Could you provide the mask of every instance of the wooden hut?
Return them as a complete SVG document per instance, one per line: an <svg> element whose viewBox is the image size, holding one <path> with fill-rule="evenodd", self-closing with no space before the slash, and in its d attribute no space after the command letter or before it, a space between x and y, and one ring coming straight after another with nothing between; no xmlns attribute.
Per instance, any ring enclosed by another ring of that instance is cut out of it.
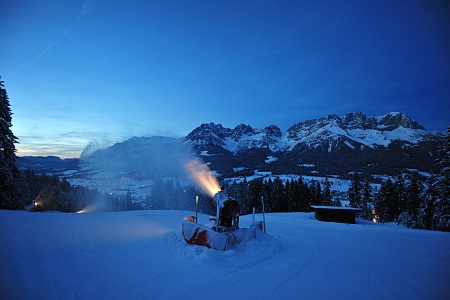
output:
<svg viewBox="0 0 450 300"><path fill-rule="evenodd" d="M334 222L345 223L350 223L354 225L357 211L358 212L362 210L360 209L349 207L325 206L311 206L315 212L315 218L320 221Z"/></svg>

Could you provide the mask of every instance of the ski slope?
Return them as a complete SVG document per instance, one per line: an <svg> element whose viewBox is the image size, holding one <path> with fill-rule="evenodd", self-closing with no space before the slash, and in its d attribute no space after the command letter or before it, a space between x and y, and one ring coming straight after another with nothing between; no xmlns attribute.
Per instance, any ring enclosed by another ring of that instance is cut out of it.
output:
<svg viewBox="0 0 450 300"><path fill-rule="evenodd" d="M283 213L266 215L268 234L226 252L186 244L181 235L181 219L193 212L179 211L143 211L75 214L54 212L30 213L22 211L0 211L0 299L256 299L447 299L450 294L450 233L416 230L358 220L356 225L315 221L313 213ZM241 227L247 227L251 221L251 216L242 216ZM200 223L208 222L208 215L199 215Z"/></svg>

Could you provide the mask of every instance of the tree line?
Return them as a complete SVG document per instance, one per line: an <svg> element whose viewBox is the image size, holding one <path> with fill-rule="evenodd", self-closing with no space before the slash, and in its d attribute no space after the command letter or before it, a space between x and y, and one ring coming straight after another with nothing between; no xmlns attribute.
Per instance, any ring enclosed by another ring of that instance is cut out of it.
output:
<svg viewBox="0 0 450 300"><path fill-rule="evenodd" d="M73 185L65 178L60 178L57 176L49 176L45 174L40 175L36 175L34 171L26 170L23 174L22 195L23 199L21 202L23 208L34 211L38 211L55 210L63 212L98 211L123 211L140 209L141 205L135 202L130 191L124 195L120 195L102 192L97 189L93 189L78 185Z"/></svg>
<svg viewBox="0 0 450 300"><path fill-rule="evenodd" d="M384 179L379 187L374 187L357 172L353 174L349 189L343 194L332 189L332 184L326 177L323 181L312 180L308 182L301 177L284 181L279 178L262 178L249 181L245 178L239 181L235 180L225 182L223 186L227 195L239 201L242 215L252 213L253 206L258 212L262 212L262 197L264 201L264 212L308 212L312 211L311 205L326 206L342 206L341 200L346 199L345 205L360 209L359 218L379 222L392 222L412 228L450 231L450 166L448 156L449 144L447 138L447 144L441 146L439 151L440 157L437 161L438 174L427 177L420 176L418 172L398 176L394 179L390 178ZM193 187L181 187L179 183L168 180L160 180L155 183L153 193L147 197L146 209L176 209L195 210L194 198L200 193ZM215 214L215 209L210 198L200 194L199 208L201 212L208 214Z"/></svg>

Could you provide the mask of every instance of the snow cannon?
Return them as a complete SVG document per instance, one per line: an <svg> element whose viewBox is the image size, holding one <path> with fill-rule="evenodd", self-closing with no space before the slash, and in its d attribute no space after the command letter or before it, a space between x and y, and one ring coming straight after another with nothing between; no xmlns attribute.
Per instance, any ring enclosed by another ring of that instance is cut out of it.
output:
<svg viewBox="0 0 450 300"><path fill-rule="evenodd" d="M223 191L220 191L215 194L213 198L213 202L217 209L216 218L216 228L218 232L224 229L232 227L239 228L239 219L240 207L238 201L226 195Z"/></svg>
<svg viewBox="0 0 450 300"><path fill-rule="evenodd" d="M193 245L205 246L209 248L224 251L228 250L239 244L255 239L261 234L264 234L263 230L263 221L255 222L248 228L239 228L239 221L240 207L238 201L226 195L223 191L220 191L213 196L213 201L216 206L216 216L212 216L208 219L213 223L203 225L199 223L195 216L191 216L187 217L182 220L182 235L186 242Z"/></svg>

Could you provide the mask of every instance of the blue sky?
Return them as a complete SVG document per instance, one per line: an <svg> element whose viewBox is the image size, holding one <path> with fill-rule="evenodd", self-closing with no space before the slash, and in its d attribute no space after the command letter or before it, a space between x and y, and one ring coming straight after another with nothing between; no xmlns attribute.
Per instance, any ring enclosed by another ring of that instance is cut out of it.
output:
<svg viewBox="0 0 450 300"><path fill-rule="evenodd" d="M62 157L78 157L87 144L93 142L103 147L136 136L161 135L179 137L186 135L202 123L213 122L232 128L243 122L258 129L273 124L285 131L295 123L328 115L360 111L371 116L382 115L389 111L403 112L430 130L443 131L450 125L450 6L447 1L414 0L380 1L118 1L95 0L86 1L4 1L0 23L0 72L9 96L13 114L13 132L19 138L18 155L56 155Z"/></svg>

